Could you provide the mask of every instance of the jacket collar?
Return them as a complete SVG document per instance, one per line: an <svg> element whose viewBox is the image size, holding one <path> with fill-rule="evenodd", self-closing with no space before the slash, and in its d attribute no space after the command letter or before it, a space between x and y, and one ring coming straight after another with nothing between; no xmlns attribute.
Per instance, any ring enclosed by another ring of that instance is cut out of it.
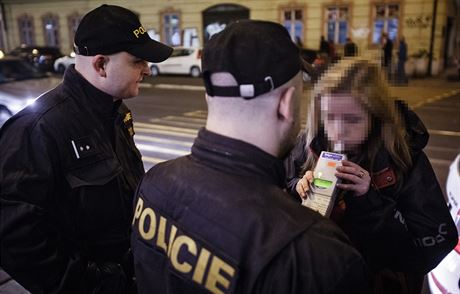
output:
<svg viewBox="0 0 460 294"><path fill-rule="evenodd" d="M405 102L401 100L396 100L395 103L397 109L401 115L406 128L406 132L408 137L409 146L413 153L419 153L427 145L429 138L429 134L425 126L421 120L415 112L411 110Z"/></svg>
<svg viewBox="0 0 460 294"><path fill-rule="evenodd" d="M255 177L271 183L283 188L285 184L285 173L282 160L278 159L255 146L240 140L227 137L214 133L202 128L200 130L192 148L191 155L193 159L204 162L206 164L227 172L233 174L250 177Z"/></svg>
<svg viewBox="0 0 460 294"><path fill-rule="evenodd" d="M112 96L96 88L79 73L75 69L74 65L71 65L66 71L64 75L64 82L63 82L65 89L72 92L75 95L71 95L74 99L78 99L78 103L88 108L104 117L112 117L117 110L121 103L121 100L114 102Z"/></svg>

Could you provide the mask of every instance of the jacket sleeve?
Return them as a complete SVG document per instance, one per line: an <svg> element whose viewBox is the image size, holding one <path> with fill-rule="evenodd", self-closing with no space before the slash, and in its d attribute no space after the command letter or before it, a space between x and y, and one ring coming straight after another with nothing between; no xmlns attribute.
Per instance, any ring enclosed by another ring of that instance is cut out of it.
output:
<svg viewBox="0 0 460 294"><path fill-rule="evenodd" d="M56 181L55 160L57 153L52 142L47 139L46 131L24 126L27 119L18 120L13 123L7 122L0 134L0 248L1 255L0 262L2 268L21 284L33 293L70 293L76 289L63 290L64 277L79 277L86 266L77 257L73 257L58 245L63 241L56 228L57 219L53 219L52 206Z"/></svg>
<svg viewBox="0 0 460 294"><path fill-rule="evenodd" d="M449 212L447 206L433 170L425 154L421 151L414 159L414 164L410 173L398 195L387 195L372 188L364 197L346 197L348 225L344 228L374 269L389 268L393 270L426 273L435 267L455 246L458 240L457 231Z"/></svg>
<svg viewBox="0 0 460 294"><path fill-rule="evenodd" d="M290 195L294 196L294 198L299 199L299 195L296 191L296 187L297 183L301 177L302 167L306 160L306 150L305 146L306 142L305 133L301 133L298 137L295 145L288 157L285 159L284 163L286 175L286 184L287 190Z"/></svg>
<svg viewBox="0 0 460 294"><path fill-rule="evenodd" d="M284 293L288 294L305 293L317 293L358 294L371 293L368 267L359 252L351 245L349 240L341 230L329 220L323 219L311 227L287 246L276 256L272 260L261 274L252 293Z"/></svg>

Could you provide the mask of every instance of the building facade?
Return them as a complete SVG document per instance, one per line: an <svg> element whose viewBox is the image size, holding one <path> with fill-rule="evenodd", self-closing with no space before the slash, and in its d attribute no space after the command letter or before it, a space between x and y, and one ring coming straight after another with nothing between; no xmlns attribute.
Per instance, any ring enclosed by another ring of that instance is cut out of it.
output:
<svg viewBox="0 0 460 294"><path fill-rule="evenodd" d="M230 0L226 2L211 0L133 0L127 1L115 0L109 1L87 0L4 0L0 1L2 11L0 25L0 48L8 51L22 44L56 46L66 53L72 51L73 37L81 17L88 11L104 3L124 6L138 13L142 23L151 36L173 46L203 46L212 35L222 29L230 22L240 19L258 19L274 21L283 24L296 42L307 48L318 49L321 35L334 42L339 55L348 36L358 45L360 54L378 58L382 33L387 32L395 44L403 35L408 45L409 55L427 57L431 53L433 72L438 72L456 56L460 58L460 25L458 20L460 0L262 0Z"/></svg>

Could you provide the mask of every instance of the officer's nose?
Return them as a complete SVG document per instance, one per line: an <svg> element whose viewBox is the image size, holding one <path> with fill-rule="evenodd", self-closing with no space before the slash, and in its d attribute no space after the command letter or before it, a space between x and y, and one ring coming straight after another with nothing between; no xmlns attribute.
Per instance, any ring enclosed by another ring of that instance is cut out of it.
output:
<svg viewBox="0 0 460 294"><path fill-rule="evenodd" d="M152 73L147 61L144 61L143 72L142 72L144 75L151 76Z"/></svg>

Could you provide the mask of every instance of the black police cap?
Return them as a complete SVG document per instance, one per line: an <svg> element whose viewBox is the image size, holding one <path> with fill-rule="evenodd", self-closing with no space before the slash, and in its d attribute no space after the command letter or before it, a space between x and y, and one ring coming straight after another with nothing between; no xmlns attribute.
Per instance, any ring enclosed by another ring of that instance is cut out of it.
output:
<svg viewBox="0 0 460 294"><path fill-rule="evenodd" d="M88 56L93 56L99 54L105 54L107 55L125 51L139 58L152 62L161 62L168 58L172 52L172 48L164 44L151 39L147 32L141 24L137 15L130 10L119 6L105 4L87 13L82 19L76 31L74 42L74 47L76 54Z"/></svg>

